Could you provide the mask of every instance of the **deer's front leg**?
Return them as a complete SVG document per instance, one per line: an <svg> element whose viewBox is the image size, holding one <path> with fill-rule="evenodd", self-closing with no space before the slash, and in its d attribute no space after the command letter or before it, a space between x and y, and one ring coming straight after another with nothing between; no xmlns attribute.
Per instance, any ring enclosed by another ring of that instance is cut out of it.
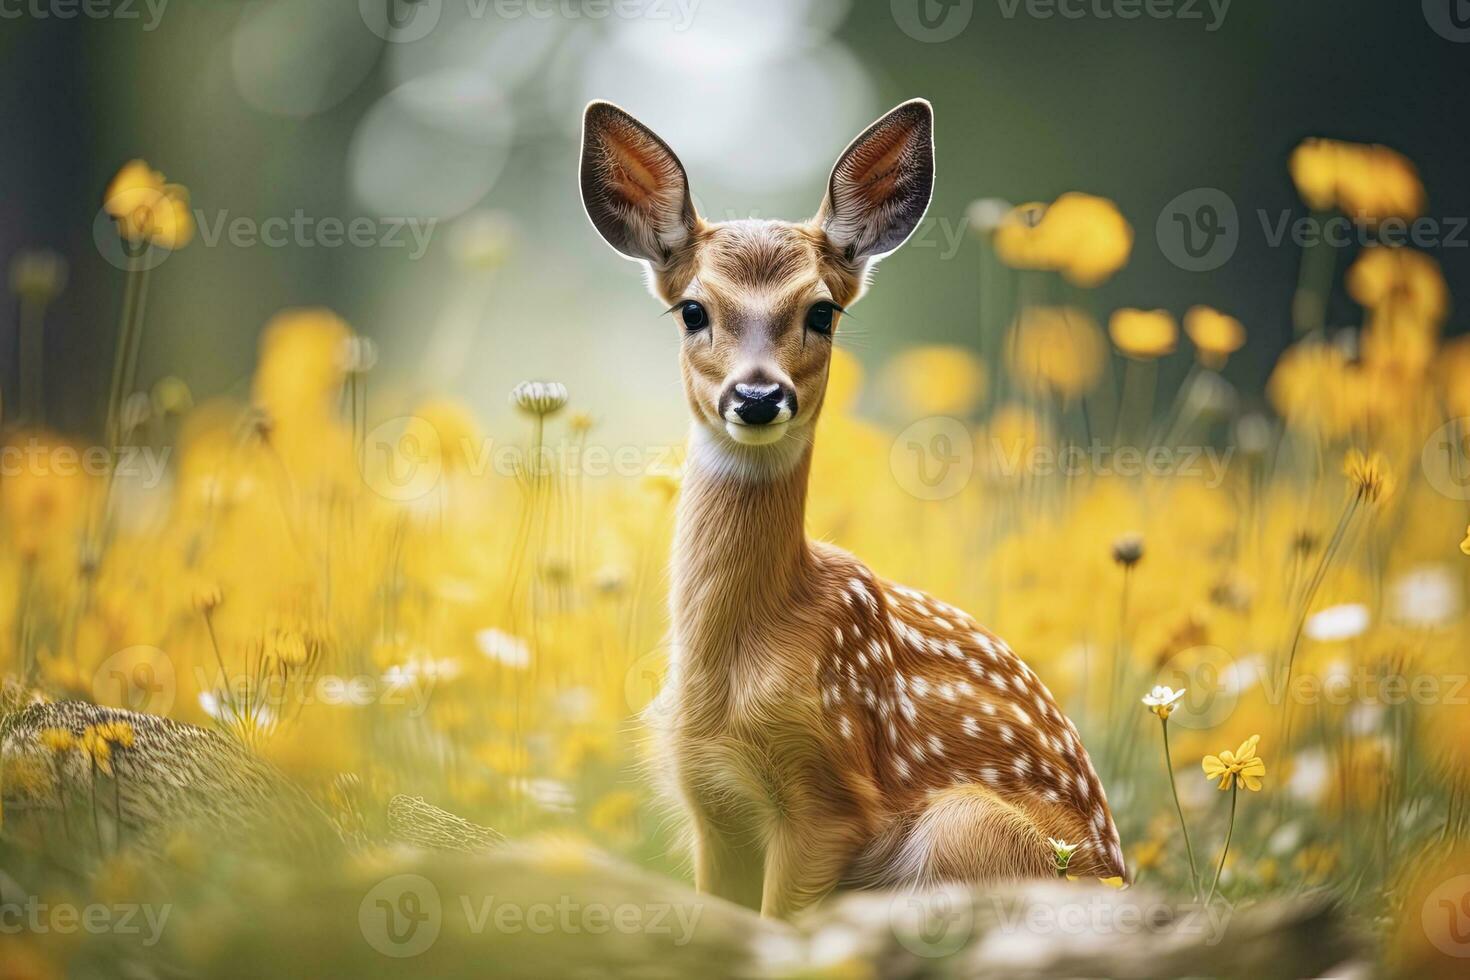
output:
<svg viewBox="0 0 1470 980"><path fill-rule="evenodd" d="M766 917L788 919L821 899L836 887L851 863L858 847L856 827L849 827L838 819L830 816L802 822L783 821L776 829L766 849L764 884L760 904L761 914Z"/></svg>
<svg viewBox="0 0 1470 980"><path fill-rule="evenodd" d="M753 909L760 909L762 901L762 884L765 856L756 836L718 825L706 817L696 816L694 828L695 889Z"/></svg>

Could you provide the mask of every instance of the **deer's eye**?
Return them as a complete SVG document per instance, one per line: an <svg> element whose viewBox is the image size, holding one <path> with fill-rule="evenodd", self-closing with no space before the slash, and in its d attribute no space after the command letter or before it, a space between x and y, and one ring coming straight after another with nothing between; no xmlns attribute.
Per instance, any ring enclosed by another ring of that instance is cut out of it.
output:
<svg viewBox="0 0 1470 980"><path fill-rule="evenodd" d="M691 332L695 332L707 326L709 322L709 318L705 309L700 303L693 301L687 301L681 305L680 310L682 321L686 329Z"/></svg>
<svg viewBox="0 0 1470 980"><path fill-rule="evenodd" d="M806 322L807 328L820 334L826 335L830 334L834 324L835 316L839 309L835 304L823 301L812 306L807 315Z"/></svg>

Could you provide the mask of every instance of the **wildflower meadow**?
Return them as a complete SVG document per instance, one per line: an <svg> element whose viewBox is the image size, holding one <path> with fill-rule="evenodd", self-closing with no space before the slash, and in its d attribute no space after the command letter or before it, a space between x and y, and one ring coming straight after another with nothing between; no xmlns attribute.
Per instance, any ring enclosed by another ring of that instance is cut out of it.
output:
<svg viewBox="0 0 1470 980"><path fill-rule="evenodd" d="M1410 235L1440 190L1396 147L1303 133L1274 160L1274 186L1296 219L1351 232L1352 248L1312 240L1269 253L1295 285L1278 303L1216 296L1154 309L1146 281L1117 303L1114 287L1155 243L1155 214L1132 212L1102 183L1011 200L958 166L938 170L943 191L965 205L957 260L910 246L903 263L978 283L978 302L948 311L952 335L869 345L893 320L861 305L838 321L811 471L806 533L859 555L875 573L970 613L1020 657L1076 725L1117 825L1126 875L1076 874L1085 841L1050 838L1056 874L1030 883L835 893L787 924L695 892L688 824L668 781L671 549L689 452L683 439L629 435L622 401L579 391L577 372L490 355L505 378L486 395L420 372L381 325L278 279L254 283L274 311L252 323L237 384L213 384L172 368L155 310L191 288L184 260L203 243L209 175L159 163L140 128L134 158L116 158L76 214L99 212L107 263L26 241L5 257L16 318L0 428L0 978L258 976L655 976L1306 975L1461 976L1470 955L1470 347L1442 256ZM560 318L598 315L558 303L558 270L516 266L537 232L507 210L483 208L449 223L458 277L491 285L542 274L549 312L522 325L551 333ZM54 346L82 278L107 297L102 389L58 411L71 354ZM629 377L631 359L566 341L561 359ZM676 382L673 354L637 369L664 389ZM192 291L195 321L227 315ZM942 161L947 94L933 96ZM1240 362L1264 344L1280 356Z"/></svg>

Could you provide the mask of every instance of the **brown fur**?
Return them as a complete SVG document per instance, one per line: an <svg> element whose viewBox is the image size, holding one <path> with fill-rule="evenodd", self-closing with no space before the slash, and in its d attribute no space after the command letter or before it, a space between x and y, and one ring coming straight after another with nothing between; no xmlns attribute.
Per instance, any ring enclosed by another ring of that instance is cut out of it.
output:
<svg viewBox="0 0 1470 980"><path fill-rule="evenodd" d="M803 327L806 312L819 300L847 306L860 296L874 251L897 246L918 221L913 194L929 192L928 111L910 102L874 125L840 159L822 207L812 222L744 221L711 225L687 210L683 171L666 146L617 109L589 109L583 180L589 213L611 244L650 263L653 290L665 303L701 302L712 326L684 335L680 358L686 396L694 420L675 543L671 600L674 649L658 730L677 793L692 821L696 887L782 917L798 912L841 884L913 884L944 879L984 880L1054 873L1049 836L1081 845L1071 863L1076 874L1110 876L1125 872L1107 801L1075 730L1030 668L964 613L928 596L879 580L853 555L806 539L804 523L813 431L825 391L832 341ZM718 405L725 388L755 371L795 390L798 409L778 443L746 446L727 435ZM609 166L601 124L615 127L618 147L638 147L637 166ZM658 173L673 184L646 183Z"/></svg>

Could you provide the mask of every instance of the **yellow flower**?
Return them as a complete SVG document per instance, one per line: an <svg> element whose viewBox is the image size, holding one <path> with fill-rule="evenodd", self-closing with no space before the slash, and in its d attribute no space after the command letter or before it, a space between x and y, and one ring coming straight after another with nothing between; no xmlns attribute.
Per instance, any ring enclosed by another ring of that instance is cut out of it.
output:
<svg viewBox="0 0 1470 980"><path fill-rule="evenodd" d="M1138 309L1124 308L1115 312L1110 320L1109 331L1111 338L1120 351L1126 355L1141 360L1150 360L1173 352L1177 342L1177 328L1174 318L1164 310L1143 311Z"/></svg>
<svg viewBox="0 0 1470 980"><path fill-rule="evenodd" d="M58 754L68 751L76 746L78 740L70 730L61 728L46 728L38 733L38 741L48 751L54 754Z"/></svg>
<svg viewBox="0 0 1470 980"><path fill-rule="evenodd" d="M133 748L135 737L135 731L129 722L122 721L109 721L95 727L99 735L110 743L125 748Z"/></svg>
<svg viewBox="0 0 1470 980"><path fill-rule="evenodd" d="M1367 223L1373 223L1393 217L1411 220L1422 214L1425 206L1425 191L1414 166L1405 156L1385 146L1346 144L1349 149L1340 159L1339 200L1342 210L1355 219Z"/></svg>
<svg viewBox="0 0 1470 980"><path fill-rule="evenodd" d="M269 321L261 334L257 366L252 387L252 398L255 406L277 421L313 420L330 416L335 412L345 374L340 354L352 334L351 328L336 314L325 308L284 309Z"/></svg>
<svg viewBox="0 0 1470 980"><path fill-rule="evenodd" d="M1414 249L1373 245L1364 249L1349 269L1346 278L1347 290L1354 300L1368 309L1377 310L1390 308L1436 328L1449 313L1449 292L1438 263L1431 257Z"/></svg>
<svg viewBox="0 0 1470 980"><path fill-rule="evenodd" d="M976 438L976 459L991 478L1017 480L1030 474L1039 462L1037 451L1050 440L1051 436L1043 419L1030 409L1020 404L1006 403L993 412L986 427L978 432Z"/></svg>
<svg viewBox="0 0 1470 980"><path fill-rule="evenodd" d="M446 399L438 399L421 404L414 409L413 417L423 421L432 435L420 449L431 456L435 454L446 472L458 474L473 474L485 444L474 415L465 405Z"/></svg>
<svg viewBox="0 0 1470 980"><path fill-rule="evenodd" d="M1337 172L1336 161L1338 144L1334 141L1313 138L1305 140L1293 151L1289 163L1290 173L1300 195L1312 210L1322 211L1333 207L1337 199Z"/></svg>
<svg viewBox="0 0 1470 980"><path fill-rule="evenodd" d="M1219 790L1230 790L1236 777L1247 790L1258 792L1261 787L1261 779L1265 773L1265 763L1255 754L1260 735L1252 735L1234 751L1225 750L1219 756L1207 755L1202 761L1203 772L1211 781L1219 779Z"/></svg>
<svg viewBox="0 0 1470 980"><path fill-rule="evenodd" d="M1154 836L1138 844L1134 849L1132 865L1135 871L1144 871L1159 867L1165 854L1166 842L1162 837Z"/></svg>
<svg viewBox="0 0 1470 980"><path fill-rule="evenodd" d="M1184 330L1196 347L1199 360L1206 366L1218 370L1224 366L1229 356L1242 347L1246 339L1245 330L1237 319L1206 306L1196 306L1189 309L1184 316Z"/></svg>
<svg viewBox="0 0 1470 980"><path fill-rule="evenodd" d="M1360 222L1373 224L1390 217L1412 219L1422 214L1425 204L1424 190L1413 164L1401 154L1387 147L1309 138L1296 148L1290 160L1291 175L1304 201L1315 210L1326 210L1334 206Z"/></svg>
<svg viewBox="0 0 1470 980"><path fill-rule="evenodd" d="M993 244L1001 261L1012 268L1023 269L1054 270L1060 266L1061 260L1057 243L1040 227L1048 206L1037 201L1016 206L1000 222L993 233Z"/></svg>
<svg viewBox="0 0 1470 980"><path fill-rule="evenodd" d="M288 668L300 667L308 661L310 653L310 646L305 636L298 630L278 629L272 631L268 638L267 653L282 665Z"/></svg>
<svg viewBox="0 0 1470 980"><path fill-rule="evenodd" d="M1347 357L1339 347L1314 341L1304 341L1289 348L1278 361L1267 384L1267 395L1272 404L1291 426L1316 432L1329 439L1343 435L1351 425L1352 418L1347 398L1350 368Z"/></svg>
<svg viewBox="0 0 1470 980"><path fill-rule="evenodd" d="M107 739L102 737L95 726L91 726L84 730L80 740L80 746L82 750L91 760L94 766L105 774L109 775L113 773L111 762L111 746Z"/></svg>
<svg viewBox="0 0 1470 980"><path fill-rule="evenodd" d="M151 243L170 250L177 250L188 244L194 234L194 222L189 207L188 191L182 185L165 183L163 175L149 167L143 160L132 160L121 169L105 191L104 209L116 220L120 235L135 243Z"/></svg>
<svg viewBox="0 0 1470 980"><path fill-rule="evenodd" d="M1466 536L1460 544L1460 549L1464 555L1470 556L1470 526L1467 525Z"/></svg>
<svg viewBox="0 0 1470 980"><path fill-rule="evenodd" d="M196 588L193 595L193 603L196 609L202 613L209 613L219 606L223 600L222 593L218 585L213 583L205 583Z"/></svg>
<svg viewBox="0 0 1470 980"><path fill-rule="evenodd" d="M1343 470L1356 494L1369 503L1375 503L1391 495L1394 488L1394 480L1382 453L1374 452L1368 455L1355 448L1346 452Z"/></svg>
<svg viewBox="0 0 1470 980"><path fill-rule="evenodd" d="M993 243L1000 261L1013 268L1057 271L1074 284L1085 287L1096 286L1107 280L1128 261L1133 241L1133 230L1114 204L1108 199L1070 191L1058 198L1053 204L1027 203L1014 208L999 224L993 235Z"/></svg>
<svg viewBox="0 0 1470 980"><path fill-rule="evenodd" d="M987 385L984 363L964 347L944 345L913 347L889 361L885 371L885 387L901 409L922 416L941 415L966 417L984 401Z"/></svg>
<svg viewBox="0 0 1470 980"><path fill-rule="evenodd" d="M1074 307L1029 307L1022 311L1010 333L1007 352L1010 368L1022 384L1034 390L1053 393L1064 399L1076 398L1092 389L1100 380L1105 350L1100 331L1095 321L1086 313Z"/></svg>
<svg viewBox="0 0 1470 980"><path fill-rule="evenodd" d="M1112 201L1100 197L1074 192L1063 194L1047 211L1043 221L1051 226L1063 252L1061 272L1068 281L1083 287L1096 287L1107 280L1127 263L1133 243L1133 230Z"/></svg>

